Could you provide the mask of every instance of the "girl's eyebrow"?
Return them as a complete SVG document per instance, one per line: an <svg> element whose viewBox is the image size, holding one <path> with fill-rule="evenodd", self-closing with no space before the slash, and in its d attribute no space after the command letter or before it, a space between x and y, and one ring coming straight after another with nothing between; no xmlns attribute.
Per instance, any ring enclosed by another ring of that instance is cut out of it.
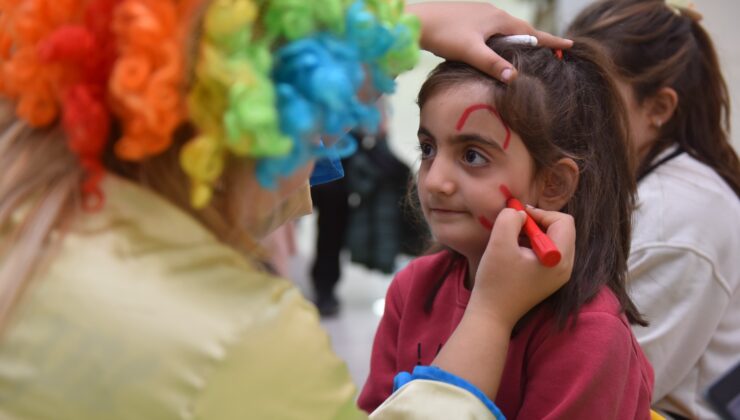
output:
<svg viewBox="0 0 740 420"><path fill-rule="evenodd" d="M461 133L452 137L452 141L461 143L470 142L477 143L486 146L491 147L503 153L505 153L504 149L497 141L482 135L475 133ZM428 129L420 126L417 132L417 137L426 137L435 142L435 138Z"/></svg>
<svg viewBox="0 0 740 420"><path fill-rule="evenodd" d="M500 152L505 153L503 147L496 141L492 139L482 135L475 133L462 133L454 136L453 139L460 142L470 142L482 144L484 146L488 146L493 148Z"/></svg>
<svg viewBox="0 0 740 420"><path fill-rule="evenodd" d="M420 126L417 132L417 137L421 137L422 136L430 138L431 140L435 140L435 138L428 129L424 128L425 127Z"/></svg>

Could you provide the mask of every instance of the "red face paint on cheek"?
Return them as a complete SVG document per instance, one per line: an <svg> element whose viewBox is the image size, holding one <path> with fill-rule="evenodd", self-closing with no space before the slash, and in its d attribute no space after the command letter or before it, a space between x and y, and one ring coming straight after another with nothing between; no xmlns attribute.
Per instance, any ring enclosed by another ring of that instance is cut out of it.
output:
<svg viewBox="0 0 740 420"><path fill-rule="evenodd" d="M493 223L484 216L478 217L478 222L485 228L489 230L493 230ZM504 196L505 199L507 200L513 197L507 186L501 183L498 188Z"/></svg>
<svg viewBox="0 0 740 420"><path fill-rule="evenodd" d="M507 186L503 184L501 184L499 188L502 193L507 200L513 197L513 196Z"/></svg>
<svg viewBox="0 0 740 420"><path fill-rule="evenodd" d="M531 245L534 252L543 265L547 267L552 267L558 264L561 258L561 254L549 237L543 232L528 213L523 228L525 233L530 240ZM506 207L519 211L524 211L525 209L523 205L520 201L513 197L510 191L506 186L502 184L499 189L506 197Z"/></svg>
<svg viewBox="0 0 740 420"><path fill-rule="evenodd" d="M479 216L478 220L481 225L488 230L492 230L493 224L491 221L484 216ZM506 200L507 200L513 197L510 191L506 185L501 184L499 188Z"/></svg>
<svg viewBox="0 0 740 420"><path fill-rule="evenodd" d="M467 120L473 112L480 110L486 110L497 118L502 125L505 129L506 133L505 139L503 145L503 149L506 150L509 146L511 134L509 127L505 123L496 110L496 109L489 105L485 104L476 104L470 106L464 110L458 121L456 125L456 130L461 131L465 124Z"/></svg>
<svg viewBox="0 0 740 420"><path fill-rule="evenodd" d="M490 231L493 227L493 223L485 217L484 216L480 216L478 219L479 223L485 228Z"/></svg>

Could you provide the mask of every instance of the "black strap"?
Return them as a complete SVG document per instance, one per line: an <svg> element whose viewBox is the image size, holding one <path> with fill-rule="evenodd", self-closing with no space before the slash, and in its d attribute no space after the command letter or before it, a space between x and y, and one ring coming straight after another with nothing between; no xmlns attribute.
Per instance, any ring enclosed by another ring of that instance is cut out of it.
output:
<svg viewBox="0 0 740 420"><path fill-rule="evenodd" d="M670 419L677 420L690 420L690 419L681 415L673 413L674 412L665 411L664 414L668 415Z"/></svg>
<svg viewBox="0 0 740 420"><path fill-rule="evenodd" d="M679 146L672 152L663 158L656 162L650 166L642 173L636 178L638 183L648 175L660 166L671 160L676 157L684 153L684 149Z"/></svg>

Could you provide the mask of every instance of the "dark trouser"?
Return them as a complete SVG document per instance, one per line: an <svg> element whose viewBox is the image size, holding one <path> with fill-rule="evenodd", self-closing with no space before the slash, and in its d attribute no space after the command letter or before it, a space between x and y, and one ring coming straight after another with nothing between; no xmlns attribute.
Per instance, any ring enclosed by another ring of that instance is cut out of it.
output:
<svg viewBox="0 0 740 420"><path fill-rule="evenodd" d="M317 246L316 255L311 273L313 284L317 297L327 297L332 295L341 275L340 266L340 252L344 245L344 240L347 224L349 210L347 202L348 194L346 186L346 182L344 178L311 188L312 202L318 213Z"/></svg>

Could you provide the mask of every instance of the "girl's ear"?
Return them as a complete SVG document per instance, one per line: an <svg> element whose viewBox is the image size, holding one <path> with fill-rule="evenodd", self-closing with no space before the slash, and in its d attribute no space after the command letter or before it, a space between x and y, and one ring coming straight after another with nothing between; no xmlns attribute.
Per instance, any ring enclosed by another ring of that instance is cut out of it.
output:
<svg viewBox="0 0 740 420"><path fill-rule="evenodd" d="M651 124L654 129L659 130L661 126L671 119L677 107L679 99L677 94L673 88L667 87L663 87L654 95L646 100L646 105L647 115Z"/></svg>
<svg viewBox="0 0 740 420"><path fill-rule="evenodd" d="M566 157L560 159L552 166L544 170L542 176L542 190L539 197L537 205L540 209L555 211L562 209L575 193L578 184L579 176L579 168L575 161L571 158Z"/></svg>

